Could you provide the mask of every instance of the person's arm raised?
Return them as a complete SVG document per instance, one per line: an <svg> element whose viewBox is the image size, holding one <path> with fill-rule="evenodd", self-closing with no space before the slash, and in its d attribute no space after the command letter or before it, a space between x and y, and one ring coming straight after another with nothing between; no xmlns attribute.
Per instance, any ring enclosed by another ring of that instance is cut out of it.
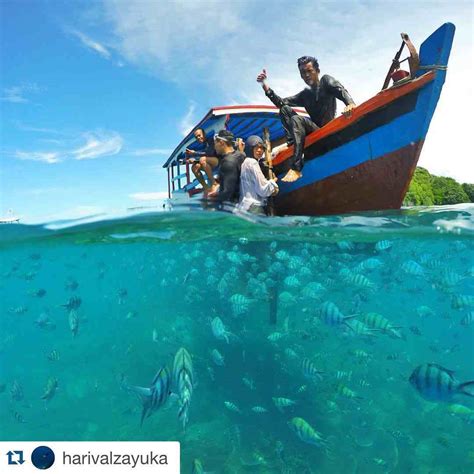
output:
<svg viewBox="0 0 474 474"><path fill-rule="evenodd" d="M267 78L267 74L265 69L262 69L262 71L257 77L257 83L258 81L261 85L265 93L267 93L270 89L266 82Z"/></svg>

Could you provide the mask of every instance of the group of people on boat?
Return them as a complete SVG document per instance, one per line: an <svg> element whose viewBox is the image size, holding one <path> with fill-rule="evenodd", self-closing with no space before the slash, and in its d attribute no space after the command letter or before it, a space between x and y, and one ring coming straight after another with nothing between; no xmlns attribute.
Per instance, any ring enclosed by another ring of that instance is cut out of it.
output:
<svg viewBox="0 0 474 474"><path fill-rule="evenodd" d="M204 145L204 150L200 152L186 149L187 160L195 176L203 188L206 197L223 202L238 202L238 209L259 213L264 211L267 198L278 193L277 177L265 175L264 156L266 149L261 137L254 135L247 138L246 142L234 136L232 132L224 129L208 137L201 127L194 131L195 140ZM293 96L281 98L267 85L267 75L265 68L256 78L267 96L279 110L279 114L286 136L286 142L270 151L273 157L291 145L295 149L289 163L289 170L280 181L293 182L301 178L304 164L304 143L307 135L322 127L336 117L336 98L345 103L344 116L350 116L355 105L354 101L340 82L328 75L319 76L320 72L318 60L311 56L302 56L297 62L300 75L308 87ZM291 107L303 107L310 117L298 115ZM214 176L214 171L219 168L218 183ZM204 177L202 171L207 175L208 183Z"/></svg>

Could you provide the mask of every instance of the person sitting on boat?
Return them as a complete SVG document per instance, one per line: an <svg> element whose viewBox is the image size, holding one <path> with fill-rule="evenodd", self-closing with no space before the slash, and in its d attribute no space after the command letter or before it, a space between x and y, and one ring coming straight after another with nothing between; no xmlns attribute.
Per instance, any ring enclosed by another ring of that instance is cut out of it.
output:
<svg viewBox="0 0 474 474"><path fill-rule="evenodd" d="M257 81L261 84L266 95L280 110L280 117L286 133L288 146L294 145L294 154L290 164L290 169L281 181L292 182L302 177L302 170L304 163L303 157L305 137L312 132L323 126L336 117L336 98L342 101L346 106L342 114L349 116L355 105L354 101L340 82L328 75L319 76L320 71L317 59L310 56L304 56L298 59L298 66L301 78L309 86L295 95L285 98L280 97L266 84L267 74L265 68L257 77ZM290 108L297 106L304 107L309 114L310 118L300 116Z"/></svg>
<svg viewBox="0 0 474 474"><path fill-rule="evenodd" d="M214 141L216 153L221 157L219 165L219 188L212 189L208 194L209 197L214 197L221 202L237 202L239 197L239 184L241 168L243 162L245 158L245 154L234 148L235 140L234 134L231 131L223 129L214 135Z"/></svg>
<svg viewBox="0 0 474 474"><path fill-rule="evenodd" d="M246 156L241 168L240 187L240 199L238 209L257 214L264 214L266 202L267 198L278 193L278 186L275 179L267 180L264 175L259 164L259 160L264 156L265 146L263 141L259 136L253 135L246 140L245 152Z"/></svg>
<svg viewBox="0 0 474 474"><path fill-rule="evenodd" d="M219 165L219 159L215 150L213 137L207 137L205 131L201 128L197 128L194 132L194 136L199 143L206 144L205 150L200 152L186 148L186 155L191 157L187 161L188 163L192 163L192 170L197 179L202 186L205 192L207 192L215 186L215 182L213 170ZM209 184L207 184L200 170L204 170L208 178Z"/></svg>

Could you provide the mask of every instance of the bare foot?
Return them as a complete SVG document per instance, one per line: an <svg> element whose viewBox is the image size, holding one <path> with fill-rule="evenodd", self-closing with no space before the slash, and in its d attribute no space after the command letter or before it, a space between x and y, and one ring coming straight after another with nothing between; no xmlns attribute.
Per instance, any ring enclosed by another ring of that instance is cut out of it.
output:
<svg viewBox="0 0 474 474"><path fill-rule="evenodd" d="M219 186L220 185L215 184L208 190L207 195L207 196L212 197L216 196L218 194Z"/></svg>
<svg viewBox="0 0 474 474"><path fill-rule="evenodd" d="M294 182L301 178L303 176L301 172L299 171L294 170L290 169L287 173L282 179L283 182Z"/></svg>

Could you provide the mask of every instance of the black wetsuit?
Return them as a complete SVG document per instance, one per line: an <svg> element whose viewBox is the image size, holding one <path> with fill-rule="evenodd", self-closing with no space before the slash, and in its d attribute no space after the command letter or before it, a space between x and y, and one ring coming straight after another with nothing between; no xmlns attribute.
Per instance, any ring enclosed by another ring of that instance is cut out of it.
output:
<svg viewBox="0 0 474 474"><path fill-rule="evenodd" d="M206 145L204 151L196 151L193 156L202 157L204 156L209 157L215 157L219 158L215 150L214 143L214 138L212 137L206 137Z"/></svg>
<svg viewBox="0 0 474 474"><path fill-rule="evenodd" d="M285 98L281 98L270 88L266 93L267 97L280 109L280 116L286 133L288 144L295 144L294 157L290 168L300 171L303 167L303 159L304 139L310 133L326 124L330 121L335 118L336 110L336 98L342 101L347 105L354 103L353 99L339 81L328 75L323 75L318 84L311 88L306 88L295 95ZM304 107L310 116L311 120L305 117L298 116L290 107Z"/></svg>
<svg viewBox="0 0 474 474"><path fill-rule="evenodd" d="M223 156L220 161L219 178L220 185L218 199L221 202L228 201L233 202L238 201L239 197L240 173L242 164L245 159L245 154L239 151L236 150Z"/></svg>

